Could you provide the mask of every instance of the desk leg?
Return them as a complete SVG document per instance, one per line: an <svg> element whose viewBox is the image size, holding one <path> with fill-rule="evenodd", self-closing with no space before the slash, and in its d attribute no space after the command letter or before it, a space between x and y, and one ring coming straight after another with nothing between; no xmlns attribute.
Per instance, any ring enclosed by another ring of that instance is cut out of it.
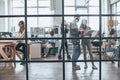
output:
<svg viewBox="0 0 120 80"><path fill-rule="evenodd" d="M0 46L0 53L4 60L9 60L8 56L6 55L2 49L4 47ZM7 67L7 63L6 62L4 68L6 68Z"/></svg>

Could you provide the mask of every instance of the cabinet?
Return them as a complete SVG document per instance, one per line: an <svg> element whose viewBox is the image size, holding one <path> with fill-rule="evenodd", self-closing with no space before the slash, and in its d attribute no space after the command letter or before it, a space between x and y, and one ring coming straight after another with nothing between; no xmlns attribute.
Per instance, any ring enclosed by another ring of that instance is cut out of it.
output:
<svg viewBox="0 0 120 80"><path fill-rule="evenodd" d="M31 58L41 58L41 44L39 43L31 43L33 44L29 44L29 52L31 56Z"/></svg>

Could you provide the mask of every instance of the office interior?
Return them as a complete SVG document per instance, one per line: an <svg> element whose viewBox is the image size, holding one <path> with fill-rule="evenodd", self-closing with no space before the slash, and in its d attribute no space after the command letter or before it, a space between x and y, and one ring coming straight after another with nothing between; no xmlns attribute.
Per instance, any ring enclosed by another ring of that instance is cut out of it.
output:
<svg viewBox="0 0 120 80"><path fill-rule="evenodd" d="M119 72L120 62L120 56L119 51L120 47L120 11L120 1L118 0L0 0L0 51L3 50L0 53L0 80L119 80L119 76L120 70ZM81 50L79 58L77 61L77 64L80 65L81 70L73 70L72 67L72 62L75 62L72 60L73 50L73 45L71 41L71 40L78 39L76 38L72 38L70 34L70 26L71 22L73 22L75 16L80 16L80 20L77 24L79 29L80 26L83 19L87 19L87 24L91 29L92 30L91 37L85 38L91 40L91 46L93 58L93 60L90 59L90 56L87 50L87 60L88 68L84 70L84 61L85 63L84 56L81 41L84 38L80 37L79 38ZM22 55L24 55L20 52L15 50L16 44L17 44L16 40L24 40L26 45L25 51L26 55L27 53L26 60L22 60ZM62 53L61 51L62 59L59 59L58 56L62 42L62 40L64 45L64 39L68 40L67 41L68 48L68 52L70 55L71 59L67 59L67 54L64 47ZM17 35L19 31L19 21L23 20L25 24L25 37L23 38L18 38ZM46 51L47 50L42 47L42 44L46 44L48 40L55 40L55 47L51 47L48 51L48 54L43 56L42 53L45 53ZM110 40L115 40L114 48L118 51L118 54L114 54L114 52L112 51L107 51L106 43ZM60 33L65 30L64 25L65 24L67 24L68 32L65 38L64 33ZM97 70L93 70L92 68L91 61L95 61L94 62L97 68ZM116 33L112 36L110 36L110 33L113 29ZM54 32L54 36L53 38L50 34L52 30ZM21 61L26 63L24 65L20 65ZM62 30L61 28L62 25Z"/></svg>

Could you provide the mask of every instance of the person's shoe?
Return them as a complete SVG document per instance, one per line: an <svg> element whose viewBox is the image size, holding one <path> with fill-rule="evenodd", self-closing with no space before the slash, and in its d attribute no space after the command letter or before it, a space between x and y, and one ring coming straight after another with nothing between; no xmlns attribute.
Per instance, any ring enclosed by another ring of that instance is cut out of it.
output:
<svg viewBox="0 0 120 80"><path fill-rule="evenodd" d="M43 58L45 54L43 52L41 55L41 58Z"/></svg>
<svg viewBox="0 0 120 80"><path fill-rule="evenodd" d="M116 62L112 61L110 62L113 64Z"/></svg>
<svg viewBox="0 0 120 80"><path fill-rule="evenodd" d="M87 69L87 65L86 66L85 64L84 69Z"/></svg>
<svg viewBox="0 0 120 80"><path fill-rule="evenodd" d="M60 55L59 54L58 59L62 59L62 56Z"/></svg>
<svg viewBox="0 0 120 80"><path fill-rule="evenodd" d="M92 69L97 70L98 68L94 65L93 64Z"/></svg>
<svg viewBox="0 0 120 80"><path fill-rule="evenodd" d="M21 62L20 65L24 65L25 63L26 62Z"/></svg>
<svg viewBox="0 0 120 80"><path fill-rule="evenodd" d="M67 59L71 59L71 56L69 55L67 55Z"/></svg>
<svg viewBox="0 0 120 80"><path fill-rule="evenodd" d="M78 65L74 66L71 68L74 70L80 70L80 66Z"/></svg>

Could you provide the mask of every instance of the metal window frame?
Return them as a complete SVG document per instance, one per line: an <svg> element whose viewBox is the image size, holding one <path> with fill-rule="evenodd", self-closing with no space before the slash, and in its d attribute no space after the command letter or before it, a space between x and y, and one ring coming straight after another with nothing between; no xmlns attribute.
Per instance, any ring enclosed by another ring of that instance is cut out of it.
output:
<svg viewBox="0 0 120 80"><path fill-rule="evenodd" d="M44 38L41 38L28 38L27 35L27 18L30 17L62 17L62 24L63 22L62 27L64 23L64 17L71 16L76 16L74 15L65 15L64 12L64 0L62 0L62 14L60 15L27 15L27 0L25 0L25 5L24 3L25 7L24 9L25 15L0 15L0 18L11 18L18 17L16 18L21 17L23 17L25 20L25 27L26 25L25 34L25 38L0 38L0 40L25 40L26 45L28 42L27 40L30 40L43 39ZM26 80L29 80L29 71L28 67L29 68L28 64L29 62L34 63L46 63L50 62L51 63L55 63L62 62L63 64L62 63L63 71L63 75L62 73L63 77L63 80L65 80L65 74L66 76L65 71L65 63L70 62L75 62L73 61L65 60L65 55L63 55L63 59L64 60L58 61L60 60L54 60L48 61L50 60L42 61L29 61L26 56L26 60L23 62L26 62ZM84 14L79 16L88 16L86 17L94 16L99 17L99 26L103 26L101 25L102 21L102 17L105 17L114 16L112 17L116 16L120 16L120 15L112 14L102 14L101 3L102 5L101 0L99 0L99 14L87 14L89 15ZM102 62L106 61L104 62L111 61L109 60L103 60L101 59L101 55L99 56L99 60L94 60L92 61L99 62L99 80L102 80L102 74L101 76L102 72ZM103 37L100 35L101 33L101 28L103 27L99 27L100 33L99 33L100 37L99 38L95 37L90 39L97 39L101 40L99 41L101 44L102 39L113 39L110 37ZM0 63L9 62L14 62L18 63L16 62L22 62L20 61L14 60L16 61L0 61ZM60 39L63 40L65 39L64 35L63 34L61 38L54 38L54 39ZM77 62L84 62L84 60L77 60ZM99 50L101 54L101 47L101 46L99 46ZM65 38L67 39L77 39L75 38ZM52 38L45 38L44 39L53 39ZM92 60L87 60L87 62L89 62ZM120 37L117 37L117 39L120 39ZM118 60L114 60L116 61L120 61L120 59ZM63 54L64 54L64 48L63 50ZM82 38L77 38L80 39L84 39ZM27 51L26 49L26 53L28 53ZM63 30L65 29L63 28L62 28ZM88 39L90 38L85 38ZM27 50L27 45L26 48Z"/></svg>

